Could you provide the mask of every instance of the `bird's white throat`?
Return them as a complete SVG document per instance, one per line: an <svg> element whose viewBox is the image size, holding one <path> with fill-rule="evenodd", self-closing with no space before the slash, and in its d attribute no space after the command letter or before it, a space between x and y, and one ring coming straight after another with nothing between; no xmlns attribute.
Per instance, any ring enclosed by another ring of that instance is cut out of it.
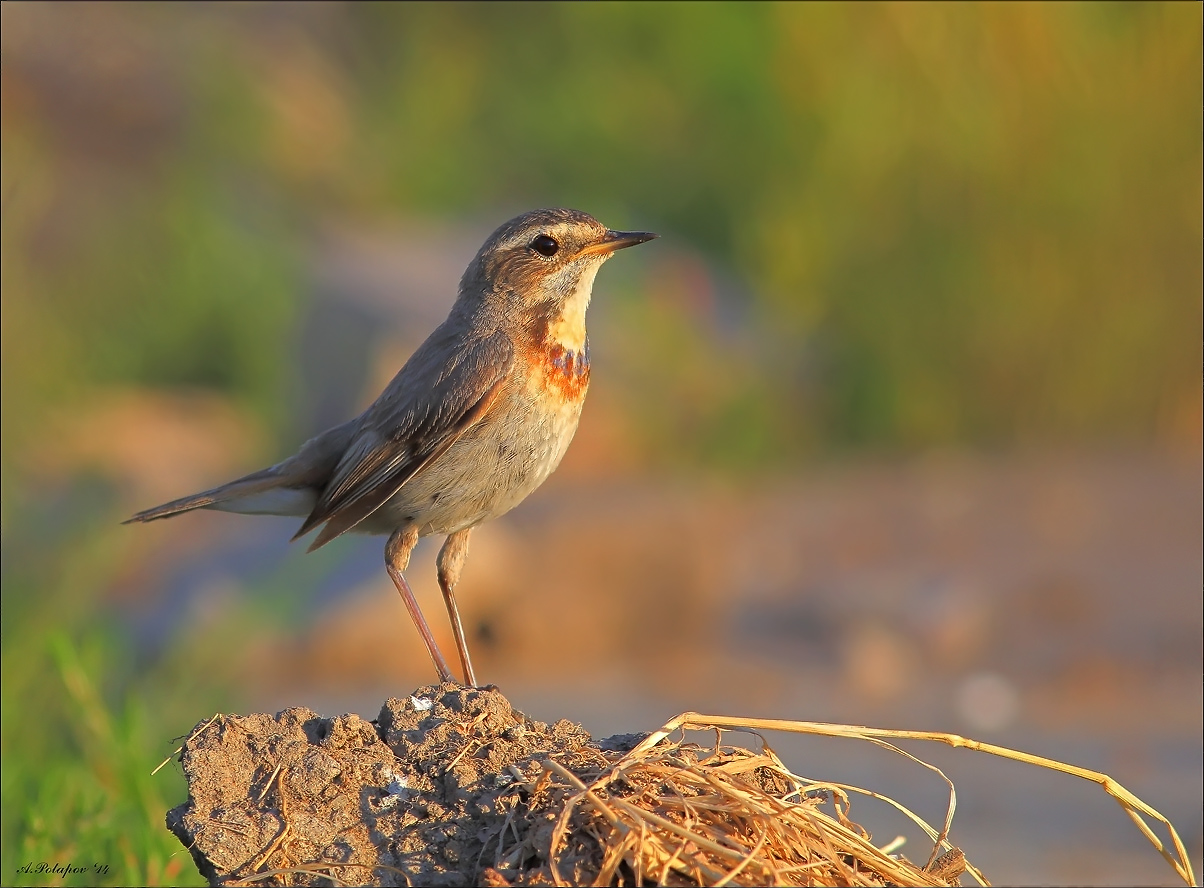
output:
<svg viewBox="0 0 1204 888"><path fill-rule="evenodd" d="M550 326L548 332L548 339L571 351L578 353L584 349L586 340L586 314L592 295L592 288L597 272L605 258L590 262L581 273L573 290L564 301L560 313Z"/></svg>

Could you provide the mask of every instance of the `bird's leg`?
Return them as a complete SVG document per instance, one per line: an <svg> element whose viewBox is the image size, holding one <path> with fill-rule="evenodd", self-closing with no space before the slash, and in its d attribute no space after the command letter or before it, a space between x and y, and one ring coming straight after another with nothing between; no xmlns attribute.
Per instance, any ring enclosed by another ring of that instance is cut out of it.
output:
<svg viewBox="0 0 1204 888"><path fill-rule="evenodd" d="M408 564L411 553L418 539L418 531L413 527L399 529L390 536L385 548L385 561L387 570L399 592L414 624L418 630L439 674L440 682L455 682L454 677L445 659L439 649L429 627L403 574Z"/></svg>
<svg viewBox="0 0 1204 888"><path fill-rule="evenodd" d="M454 596L454 588L458 583L468 552L468 543L471 527L449 535L439 554L437 562L438 579L453 630L467 685L476 688L476 682L460 617Z"/></svg>

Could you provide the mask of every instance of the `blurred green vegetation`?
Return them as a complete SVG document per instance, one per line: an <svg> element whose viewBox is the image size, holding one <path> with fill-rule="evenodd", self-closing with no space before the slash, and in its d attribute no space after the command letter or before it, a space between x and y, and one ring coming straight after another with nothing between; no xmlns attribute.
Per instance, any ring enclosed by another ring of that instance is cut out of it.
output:
<svg viewBox="0 0 1204 888"><path fill-rule="evenodd" d="M277 10L255 5L221 10L107 7L85 14L14 12L5 71L4 386L6 452L31 429L37 410L105 381L216 386L245 398L280 429L306 224L329 215L455 217L558 202L582 206L611 221L660 227L742 281L762 352L739 397L773 403L750 456L791 458L818 447L1006 443L1021 439L1148 438L1198 396L1201 265L1201 110L1199 9L1175 4L922 5L590 4L358 4ZM766 413L750 407L719 410L705 435L690 428L685 456L707 460L723 452L727 416ZM648 397L656 406L682 393L667 382ZM651 361L662 343L637 333ZM723 363L708 345L696 360ZM697 375L683 350L681 377ZM61 25L60 47L44 35Z"/></svg>
<svg viewBox="0 0 1204 888"><path fill-rule="evenodd" d="M860 447L1123 441L1199 435L1201 343L1201 7L1197 4L409 4L67 5L3 4L2 398L4 880L23 862L97 856L119 868L111 883L177 883L193 872L161 827L162 811L181 796L178 776L145 774L165 738L229 699L234 679L196 666L200 642L181 637L151 663L136 662L105 598L130 543L109 526L118 500L111 484L86 508L28 478L26 456L43 446L47 417L115 385L216 388L263 418L281 450L293 441L294 353L312 227L325 218L492 218L540 205L576 205L609 222L662 231L662 257L691 248L718 278L734 281L742 325L735 334L704 313L681 263L653 258L644 293L620 301L625 402L649 460L746 469Z"/></svg>
<svg viewBox="0 0 1204 888"><path fill-rule="evenodd" d="M0 772L3 800L3 872L6 885L204 884L191 861L162 825L166 810L185 798L185 787L177 764L150 775L156 763L171 754L173 735L186 730L206 707L216 710L223 682L220 668L206 676L204 652L197 643L174 647L150 669L138 661L128 630L98 607L97 597L120 569L122 547L110 520L111 505L99 487L84 485L62 522L48 509L31 502L24 526L4 528L2 694L3 766ZM83 866L89 870L66 877L19 873L19 867L41 864Z"/></svg>

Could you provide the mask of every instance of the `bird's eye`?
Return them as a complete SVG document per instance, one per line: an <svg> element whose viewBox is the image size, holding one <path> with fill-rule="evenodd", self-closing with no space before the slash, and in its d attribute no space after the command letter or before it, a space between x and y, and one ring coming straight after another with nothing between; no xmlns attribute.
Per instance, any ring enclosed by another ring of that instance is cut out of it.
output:
<svg viewBox="0 0 1204 888"><path fill-rule="evenodd" d="M542 256L549 258L555 255L559 248L558 242L553 238L547 235L541 234L532 240L530 247Z"/></svg>

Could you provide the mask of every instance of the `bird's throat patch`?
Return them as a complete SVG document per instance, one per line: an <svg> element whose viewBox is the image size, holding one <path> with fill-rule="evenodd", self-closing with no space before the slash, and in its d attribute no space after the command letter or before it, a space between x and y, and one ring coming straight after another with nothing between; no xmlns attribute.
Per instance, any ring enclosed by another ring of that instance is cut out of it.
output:
<svg viewBox="0 0 1204 888"><path fill-rule="evenodd" d="M578 353L584 350L586 341L586 331L585 318L591 300L593 284L598 270L605 258L589 262L584 269L578 271L571 290L563 300L556 315L550 321L547 331L546 340Z"/></svg>

